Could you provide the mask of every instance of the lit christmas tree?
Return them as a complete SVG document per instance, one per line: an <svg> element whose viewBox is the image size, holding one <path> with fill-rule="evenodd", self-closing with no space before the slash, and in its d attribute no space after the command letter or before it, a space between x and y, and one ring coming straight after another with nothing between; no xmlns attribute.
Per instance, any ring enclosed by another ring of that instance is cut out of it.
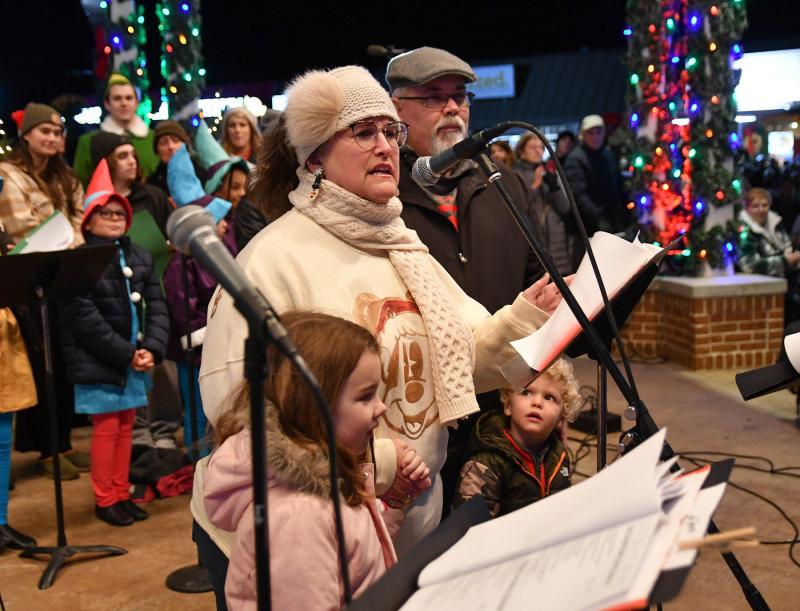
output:
<svg viewBox="0 0 800 611"><path fill-rule="evenodd" d="M161 71L166 84L162 92L162 100L168 102L170 118L189 122L196 127L199 123L200 115L197 101L205 84L206 70L203 65L201 38L200 0L163 0L155 6L162 40Z"/></svg>
<svg viewBox="0 0 800 611"><path fill-rule="evenodd" d="M100 94L112 71L126 76L140 92L141 100L136 113L145 121L149 122L148 114L152 111L152 103L149 96L149 81L145 54L146 34L144 8L133 0L82 0L82 6L93 29L95 41L95 60L94 71Z"/></svg>
<svg viewBox="0 0 800 611"><path fill-rule="evenodd" d="M734 169L734 155L740 144L735 118L736 104L734 91L739 76L732 63L743 55L740 38L746 23L744 1L670 0L627 0L628 25L623 33L630 39L627 60L629 73L627 137L621 148L630 176L628 184L632 199L628 206L637 209L645 237L663 246L683 236L667 258L672 273L696 273L704 260L713 268L724 267L735 259L738 245L737 225L732 221L704 228L709 211L741 201L742 184Z"/></svg>

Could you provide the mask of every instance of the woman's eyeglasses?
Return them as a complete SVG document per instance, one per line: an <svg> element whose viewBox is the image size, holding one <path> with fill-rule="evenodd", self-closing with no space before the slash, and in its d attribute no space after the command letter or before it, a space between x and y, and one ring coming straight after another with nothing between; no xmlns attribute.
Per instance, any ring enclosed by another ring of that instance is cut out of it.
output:
<svg viewBox="0 0 800 611"><path fill-rule="evenodd" d="M350 126L353 138L358 146L364 150L369 151L373 150L377 144L378 132L382 133L390 146L397 148L402 147L406 142L408 135L408 125L402 122L389 122L381 129L377 125L370 121L360 121Z"/></svg>
<svg viewBox="0 0 800 611"><path fill-rule="evenodd" d="M124 220L127 219L127 213L124 211L118 211L102 208L96 212L102 219L107 220L111 220L116 218Z"/></svg>

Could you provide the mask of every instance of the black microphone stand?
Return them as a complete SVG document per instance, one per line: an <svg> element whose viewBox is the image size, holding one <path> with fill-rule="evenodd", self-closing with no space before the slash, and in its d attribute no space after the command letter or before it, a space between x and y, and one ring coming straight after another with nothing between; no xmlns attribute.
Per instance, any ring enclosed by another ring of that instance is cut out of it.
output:
<svg viewBox="0 0 800 611"><path fill-rule="evenodd" d="M635 429L624 433L618 449L623 453L658 432L658 428L644 403L639 397L617 328L607 294L572 193L568 186L564 171L547 138L534 126L523 122L509 121L506 125L530 131L540 138L553 159L569 200L586 248L604 302L609 324L626 368L628 381L623 376L596 330L590 322L564 280L546 246L542 244L533 230L527 217L522 214L503 181L501 174L485 151L477 155L478 165L496 189L526 240L545 268L581 327L601 365L611 376L630 407L625 412L635 414ZM739 583L748 602L753 610L769 610L768 606L759 591L749 579L733 553L725 552L723 557ZM676 455L666 441L661 456L663 461ZM712 519L709 526L709 532L719 532ZM598 421L605 421L605 414L598 413Z"/></svg>
<svg viewBox="0 0 800 611"><path fill-rule="evenodd" d="M189 455L194 465L199 459L199 433L194 378L194 360L195 350L192 344L191 311L189 300L189 293L190 287L187 266L187 258L186 254L181 254L181 261L183 292L183 306L185 321L184 335L186 343L184 354L188 378L187 403L183 409L189 409L191 438L193 442L193 447L189 447ZM198 562L194 565L188 565L172 571L166 578L166 586L172 590L183 593L205 593L213 590L208 569L201 564L198 551Z"/></svg>
<svg viewBox="0 0 800 611"><path fill-rule="evenodd" d="M266 486L266 470L265 403L264 390L267 368L267 347L270 343L281 349L298 369L306 382L310 384L318 400L326 427L329 451L331 494L334 510L340 568L344 591L345 604L350 602L351 594L339 495L335 439L331 412L318 384L300 356L286 348L286 344L281 339L282 328L265 298L257 291L242 291L234 299L234 305L247 321L249 334L245 342L245 377L248 381L250 393L251 441L253 486L253 508L255 531L256 584L258 609L271 610L270 588L269 539Z"/></svg>

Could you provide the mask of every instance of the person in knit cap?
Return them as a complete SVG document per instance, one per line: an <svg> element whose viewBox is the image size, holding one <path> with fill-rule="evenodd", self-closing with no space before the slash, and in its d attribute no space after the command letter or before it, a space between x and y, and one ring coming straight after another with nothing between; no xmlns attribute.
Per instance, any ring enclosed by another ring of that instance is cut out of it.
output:
<svg viewBox="0 0 800 611"><path fill-rule="evenodd" d="M90 469L95 500L95 514L101 520L115 526L126 526L147 518L147 513L131 502L128 481L131 453L131 437L136 408L146 405L152 381L147 373L164 357L169 330L169 321L159 279L154 272L152 256L124 235L132 221L132 210L128 199L114 190L107 160L101 159L88 186L81 227L88 247L109 244L117 245L116 254L92 290L77 298L66 300L60 312L62 341L68 377L75 385L75 412L91 415L93 426Z"/></svg>
<svg viewBox="0 0 800 611"><path fill-rule="evenodd" d="M171 331L167 357L176 362L180 391L183 405L184 441L191 455L205 456L208 452L207 446L194 444L205 437L207 422L203 411L198 379L201 353L206 324L207 309L218 281L192 257L174 252L165 270L164 283L171 324ZM168 163L168 184L178 207L186 205L199 205L205 208L217 224L217 233L234 257L237 253L233 232L226 218L232 210L232 202L206 194L196 174L185 144L179 148ZM199 439L194 439L190 422L189 384L194 385L194 395L197 412ZM186 334L191 334L191 346L193 350L193 377L191 377L187 360L188 344Z"/></svg>
<svg viewBox="0 0 800 611"><path fill-rule="evenodd" d="M169 215L175 209L164 190L143 182L139 158L135 148L128 137L108 132L100 132L91 140L91 154L93 167L97 167L102 160L107 161L115 191L128 199L134 214L143 210L150 214L166 240L166 225Z"/></svg>
<svg viewBox="0 0 800 611"><path fill-rule="evenodd" d="M113 72L107 83L104 96L104 108L110 114L100 123L100 128L82 135L78 140L73 167L82 184L86 185L95 167L92 163L91 143L96 135L106 132L128 137L136 150L142 175L147 178L159 163L153 147L154 134L147 125L137 114L139 101L136 89L126 76Z"/></svg>
<svg viewBox="0 0 800 611"><path fill-rule="evenodd" d="M17 243L54 213L59 211L70 221L74 233L73 248L84 242L80 229L83 209L83 187L58 150L63 128L62 116L48 105L31 102L18 117L20 139L7 160L0 162L0 174L4 187L0 193L0 222L11 241ZM31 321L25 339L30 347L39 346L29 351L41 403L17 415L15 449L21 452L38 452L41 456L37 466L47 477L53 477L53 458L49 430L49 413L45 400L46 371L41 344L42 331L40 316L21 316L20 320ZM50 310L54 341L54 366L56 394L67 399L58 400L58 447L62 479L74 479L79 477L79 470L88 469L88 455L72 448L70 441L71 422L73 418L72 391L63 374L57 342L57 303Z"/></svg>
<svg viewBox="0 0 800 611"><path fill-rule="evenodd" d="M238 263L279 314L291 310L319 310L358 323L376 336L382 361L381 384L377 393L388 408L374 432L373 453L377 494L394 511L403 511L406 519L394 538L398 553L404 553L439 524L443 494L438 476L447 451L448 427L479 409L474 392L508 385L499 369L516 355L508 341L525 336L542 325L561 297L543 278L494 315L464 293L400 218L402 205L398 197L399 153L408 136L409 126L401 122L388 94L363 66L348 66L328 71L311 71L295 79L287 92L288 102L279 126L265 140L252 189L273 221L238 256ZM241 381L247 327L228 294L220 290L212 300L205 337L200 379L204 408L213 426L228 407L227 393ZM425 462L431 477L420 476Z"/></svg>
<svg viewBox="0 0 800 611"><path fill-rule="evenodd" d="M158 166L147 178L146 183L158 187L170 196L167 180L167 165L174 154L183 143L191 150L192 144L191 138L179 122L171 120L166 120L159 123L155 128L153 146L159 161ZM199 168L195 162L196 169L199 173Z"/></svg>
<svg viewBox="0 0 800 611"><path fill-rule="evenodd" d="M258 122L253 113L243 107L229 109L224 115L221 128L222 133L220 144L228 155L235 156L255 164L257 153L261 143L261 134L258 128Z"/></svg>
<svg viewBox="0 0 800 611"><path fill-rule="evenodd" d="M26 106L19 123L19 140L7 161L0 162L0 174L5 184L0 196L0 221L13 241L18 242L57 210L63 213L72 223L75 233L74 247L83 242L80 230L82 214L83 188L59 151L59 143L63 130L63 119L55 109L47 105L31 102Z"/></svg>

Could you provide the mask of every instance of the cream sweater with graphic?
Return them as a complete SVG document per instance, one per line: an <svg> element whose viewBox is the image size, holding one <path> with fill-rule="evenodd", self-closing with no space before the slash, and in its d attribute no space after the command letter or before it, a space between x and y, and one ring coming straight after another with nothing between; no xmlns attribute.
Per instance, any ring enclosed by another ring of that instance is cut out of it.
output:
<svg viewBox="0 0 800 611"><path fill-rule="evenodd" d="M257 288L261 290L279 314L291 310L307 310L325 313L356 322L376 334L381 351L383 381L379 392L388 409L375 433L376 486L379 495L387 489L394 477L396 461L392 438L401 438L417 451L430 467L432 476L438 474L446 457L448 429L439 422L434 396L430 366L430 349L423 320L386 252L369 253L355 248L336 237L299 212L292 210L260 232L236 259ZM453 308L473 330L476 348L475 386L478 393L508 385L499 368L516 355L509 341L528 335L546 321L546 314L520 297L491 317L484 307L466 295L441 266L434 261L434 268L452 299ZM212 426L225 410L226 395L243 380L244 343L248 328L229 295L219 289L211 302L200 375L200 384L204 409ZM442 499L441 484L437 476L433 487L418 497L411 507L397 541L400 555L439 524Z"/></svg>

